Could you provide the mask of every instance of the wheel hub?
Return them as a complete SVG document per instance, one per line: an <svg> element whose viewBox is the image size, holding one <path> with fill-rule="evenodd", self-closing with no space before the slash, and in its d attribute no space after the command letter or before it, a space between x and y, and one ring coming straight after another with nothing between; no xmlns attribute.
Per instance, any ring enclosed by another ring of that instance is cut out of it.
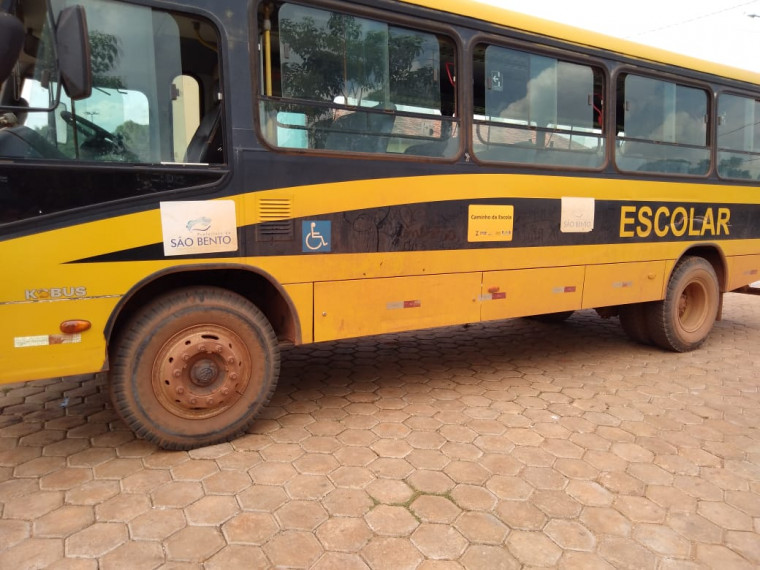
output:
<svg viewBox="0 0 760 570"><path fill-rule="evenodd" d="M250 355L241 339L233 332L222 327L209 325L190 328L175 335L164 344L154 363L153 388L161 404L172 413L182 418L197 419L212 417L222 413L236 402L247 387L252 368Z"/></svg>
<svg viewBox="0 0 760 570"><path fill-rule="evenodd" d="M218 377L220 372L219 368L213 360L209 359L202 359L194 364L190 372L190 378L198 387L206 387L214 383Z"/></svg>

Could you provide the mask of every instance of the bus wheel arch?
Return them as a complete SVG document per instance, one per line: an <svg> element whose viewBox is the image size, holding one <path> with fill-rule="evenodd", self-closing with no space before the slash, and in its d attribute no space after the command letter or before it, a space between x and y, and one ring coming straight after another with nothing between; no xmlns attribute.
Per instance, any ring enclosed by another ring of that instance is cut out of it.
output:
<svg viewBox="0 0 760 570"><path fill-rule="evenodd" d="M191 286L163 293L134 312L127 326L118 333L112 349L110 388L112 402L117 412L134 432L162 448L179 450L226 441L244 432L273 395L279 375L280 361L278 341L268 320L254 304L239 294L219 287Z"/></svg>
<svg viewBox="0 0 760 570"><path fill-rule="evenodd" d="M644 305L644 313L648 335L654 343L662 348L678 352L684 352L696 349L704 342L712 329L715 322L719 319L725 280L720 253L711 248L706 249L696 248L689 251L678 260L668 280L663 300Z"/></svg>
<svg viewBox="0 0 760 570"><path fill-rule="evenodd" d="M282 287L270 276L264 272L245 266L223 266L201 265L167 270L150 276L137 284L123 298L112 315L105 329L105 336L110 342L130 320L135 312L158 296L168 292L190 286L206 286L219 287L237 293L251 302L261 311L270 323L277 337L281 341L299 345L302 339L300 323L294 305Z"/></svg>

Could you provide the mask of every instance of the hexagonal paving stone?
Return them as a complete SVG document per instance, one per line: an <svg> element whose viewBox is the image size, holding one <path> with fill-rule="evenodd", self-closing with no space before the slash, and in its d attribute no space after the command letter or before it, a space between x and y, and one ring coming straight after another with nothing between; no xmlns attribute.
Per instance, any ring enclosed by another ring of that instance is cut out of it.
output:
<svg viewBox="0 0 760 570"><path fill-rule="evenodd" d="M423 554L429 558L436 560L454 560L460 557L464 552L468 544L468 542L459 531L449 525L427 523L423 523L411 534L411 541Z"/></svg>
<svg viewBox="0 0 760 570"><path fill-rule="evenodd" d="M97 522L66 538L66 552L68 556L79 557L90 557L94 558L101 557L115 549L128 539L127 525L121 523Z"/></svg>
<svg viewBox="0 0 760 570"><path fill-rule="evenodd" d="M464 512L456 521L454 526L470 543L499 545L503 542L509 532L509 528L492 515L488 513L480 512Z"/></svg>
<svg viewBox="0 0 760 570"><path fill-rule="evenodd" d="M506 544L511 554L521 563L525 565L536 566L554 566L559 559L562 553L561 549L542 533L521 531L514 531L508 536Z"/></svg>
<svg viewBox="0 0 760 570"><path fill-rule="evenodd" d="M369 544L362 549L361 554L373 570L397 570L400 568L416 568L424 558L420 551L407 540L402 538L382 537L376 537L371 540Z"/></svg>
<svg viewBox="0 0 760 570"><path fill-rule="evenodd" d="M422 495L415 499L410 506L411 511L422 521L433 523L451 523L461 514L461 509L451 501L445 497L432 495Z"/></svg>
<svg viewBox="0 0 760 570"><path fill-rule="evenodd" d="M323 548L311 532L288 530L277 535L263 547L268 558L275 567L296 567L305 568L314 564L323 553Z"/></svg>
<svg viewBox="0 0 760 570"><path fill-rule="evenodd" d="M229 570L235 568L266 568L269 564L265 554L260 547L241 545L228 545L212 556L204 565L204 570Z"/></svg>
<svg viewBox="0 0 760 570"><path fill-rule="evenodd" d="M371 530L377 535L396 536L407 536L420 524L406 508L399 506L379 505L365 515L364 519Z"/></svg>
<svg viewBox="0 0 760 570"><path fill-rule="evenodd" d="M324 498L322 502L323 505L330 515L335 516L362 516L372 508L373 502L369 495L364 490L350 489L335 489Z"/></svg>
<svg viewBox="0 0 760 570"><path fill-rule="evenodd" d="M227 541L234 544L240 544L263 545L280 531L279 526L273 516L267 513L258 513L246 512L237 515L228 521L222 526L222 530Z"/></svg>
<svg viewBox="0 0 760 570"><path fill-rule="evenodd" d="M234 516L239 512L240 508L234 497L228 496L216 496L212 495L203 497L185 509L185 513L189 524L201 526L213 526L217 527Z"/></svg>
<svg viewBox="0 0 760 570"><path fill-rule="evenodd" d="M168 538L186 526L185 516L181 510L177 509L156 509L137 517L128 524L133 538L139 540L156 540L161 541Z"/></svg>
<svg viewBox="0 0 760 570"><path fill-rule="evenodd" d="M399 504L407 502L414 494L414 490L405 482L391 479L374 479L365 489L368 494L374 499L380 503L387 504Z"/></svg>
<svg viewBox="0 0 760 570"><path fill-rule="evenodd" d="M558 546L565 550L572 550L589 551L593 550L596 545L596 540L591 532L578 522L556 519L549 522L543 530L545 534L551 538Z"/></svg>
<svg viewBox="0 0 760 570"><path fill-rule="evenodd" d="M363 519L355 518L340 517L327 520L316 530L316 536L326 550L342 552L359 552L368 542L373 535L367 524Z"/></svg>
<svg viewBox="0 0 760 570"><path fill-rule="evenodd" d="M152 499L154 507L169 508L183 508L193 503L199 499L204 495L202 486L200 482L182 481L172 481L163 485L155 490L152 495Z"/></svg>
<svg viewBox="0 0 760 570"><path fill-rule="evenodd" d="M0 567L5 568L49 568L57 561L61 560L64 556L64 548L63 541L59 539L33 538L24 541L6 550L0 552Z"/></svg>
<svg viewBox="0 0 760 570"><path fill-rule="evenodd" d="M165 544L167 555L174 560L200 563L206 560L225 546L225 541L220 531L214 527L199 527L189 526L176 533L166 540Z"/></svg>
<svg viewBox="0 0 760 570"><path fill-rule="evenodd" d="M99 568L106 570L120 570L124 568L155 568L166 560L162 547L159 543L149 542L127 542L101 558Z"/></svg>
<svg viewBox="0 0 760 570"><path fill-rule="evenodd" d="M323 522L328 519L328 514L320 504L312 501L290 501L278 509L275 513L276 518L283 529L306 530L310 531L315 529Z"/></svg>

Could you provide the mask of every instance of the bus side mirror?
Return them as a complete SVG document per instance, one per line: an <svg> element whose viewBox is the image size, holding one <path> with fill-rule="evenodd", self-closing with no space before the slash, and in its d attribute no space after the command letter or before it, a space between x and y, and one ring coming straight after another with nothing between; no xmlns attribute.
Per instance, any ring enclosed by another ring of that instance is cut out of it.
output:
<svg viewBox="0 0 760 570"><path fill-rule="evenodd" d="M0 84L4 83L11 73L18 60L23 46L25 34L22 23L14 16L8 13L0 13Z"/></svg>
<svg viewBox="0 0 760 570"><path fill-rule="evenodd" d="M61 81L68 97L73 101L84 99L90 97L92 90L92 80L91 57L88 29L85 11L82 6L76 5L63 9L59 16L56 28L56 43Z"/></svg>

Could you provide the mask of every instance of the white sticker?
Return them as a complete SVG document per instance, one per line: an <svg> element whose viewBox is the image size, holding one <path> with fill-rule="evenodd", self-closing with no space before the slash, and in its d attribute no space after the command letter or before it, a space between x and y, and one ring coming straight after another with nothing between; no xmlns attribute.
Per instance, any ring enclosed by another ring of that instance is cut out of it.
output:
<svg viewBox="0 0 760 570"><path fill-rule="evenodd" d="M161 202L160 206L164 249L164 256L171 256L236 251L238 247L235 201L229 200L221 201L201 201Z"/></svg>
<svg viewBox="0 0 760 570"><path fill-rule="evenodd" d="M566 233L586 233L590 232L594 229L595 207L595 198L588 198L563 197L562 202L561 225L561 232Z"/></svg>
<svg viewBox="0 0 760 570"><path fill-rule="evenodd" d="M40 335L36 336L18 337L14 338L14 348L22 348L44 346L49 346L49 335Z"/></svg>
<svg viewBox="0 0 760 570"><path fill-rule="evenodd" d="M22 337L18 337L14 338L14 348L25 348L47 346L61 344L73 344L80 343L82 339L81 334L57 334L53 335L42 335Z"/></svg>

